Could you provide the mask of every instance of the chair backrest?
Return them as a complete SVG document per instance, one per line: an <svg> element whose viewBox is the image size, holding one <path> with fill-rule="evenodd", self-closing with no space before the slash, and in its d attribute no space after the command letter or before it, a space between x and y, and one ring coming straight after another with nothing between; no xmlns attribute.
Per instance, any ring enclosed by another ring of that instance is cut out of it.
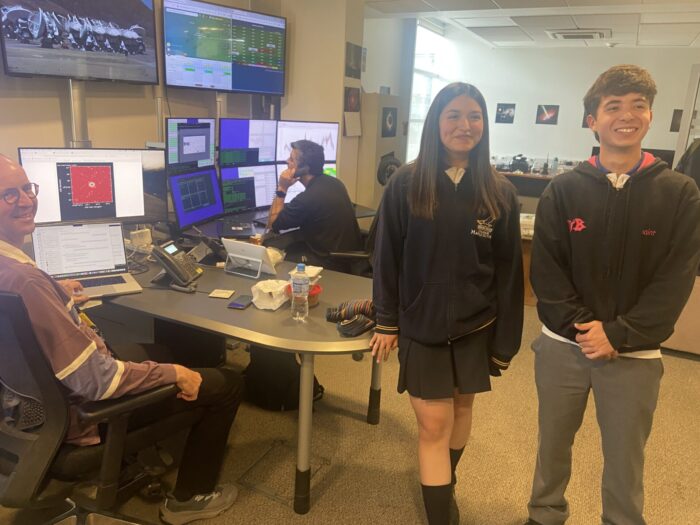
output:
<svg viewBox="0 0 700 525"><path fill-rule="evenodd" d="M51 463L63 441L68 427L69 417L67 396L54 374L36 339L32 325L22 299L14 294L0 292L0 378L4 395L10 394L17 399L24 399L33 412L25 429L9 421L4 413L0 421L0 504L9 507L32 507Z"/></svg>

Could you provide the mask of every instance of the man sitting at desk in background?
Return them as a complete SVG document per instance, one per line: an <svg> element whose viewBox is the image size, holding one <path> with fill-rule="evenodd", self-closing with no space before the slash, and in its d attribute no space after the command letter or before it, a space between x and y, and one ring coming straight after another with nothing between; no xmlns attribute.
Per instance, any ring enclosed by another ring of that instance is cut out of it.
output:
<svg viewBox="0 0 700 525"><path fill-rule="evenodd" d="M216 485L230 430L242 396L242 379L236 372L226 369L205 368L192 370L176 364L160 364L153 361L132 362L116 359L84 315L77 310L65 287L37 268L33 260L21 251L25 237L34 231L37 203L38 186L29 181L23 169L9 158L0 155L0 290L21 296L30 318L35 335L58 380L70 391L72 403L116 398L145 391L160 385L175 384L179 389L178 398L132 414L129 425L137 428L176 412L203 408L202 415L189 432L173 493L161 506L161 517L168 523L177 525L217 515L233 505L238 490L233 484ZM79 426L75 410L71 405L71 419L64 443L81 446L95 445L101 441L97 425L86 427ZM144 345L135 350L148 359L150 352L166 350L156 345ZM13 410L13 406L5 406L8 397L3 394L3 413ZM8 393L0 382L0 393Z"/></svg>
<svg viewBox="0 0 700 525"><path fill-rule="evenodd" d="M287 253L287 260L300 262L305 255L307 263L338 271L350 271L347 261L336 261L327 256L331 252L359 251L363 249L362 238L352 205L346 189L341 181L322 172L325 160L323 147L309 140L299 140L291 144L292 150L287 161L288 167L279 177L277 193L270 210L268 229L275 233L299 227L299 231L294 238L294 242L283 247ZM298 180L307 188L285 206L286 191ZM278 245L278 238L272 237L265 244Z"/></svg>

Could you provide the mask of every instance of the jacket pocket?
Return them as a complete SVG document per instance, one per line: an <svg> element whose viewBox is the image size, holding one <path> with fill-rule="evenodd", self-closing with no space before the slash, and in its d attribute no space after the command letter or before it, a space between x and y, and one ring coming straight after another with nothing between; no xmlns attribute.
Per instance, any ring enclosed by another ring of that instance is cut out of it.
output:
<svg viewBox="0 0 700 525"><path fill-rule="evenodd" d="M448 297L445 283L424 283L419 293L410 305L402 311L400 321L402 334L423 343L429 344L447 341L448 331L447 309Z"/></svg>

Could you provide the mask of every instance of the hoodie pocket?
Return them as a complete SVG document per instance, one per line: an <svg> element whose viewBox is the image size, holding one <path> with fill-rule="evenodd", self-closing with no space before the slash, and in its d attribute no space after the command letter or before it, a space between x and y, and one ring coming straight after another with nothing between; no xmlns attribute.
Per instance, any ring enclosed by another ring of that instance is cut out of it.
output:
<svg viewBox="0 0 700 525"><path fill-rule="evenodd" d="M401 329L402 333L419 341L427 344L446 341L448 333L447 309L448 301L447 288L445 283L425 283L414 301L401 313Z"/></svg>

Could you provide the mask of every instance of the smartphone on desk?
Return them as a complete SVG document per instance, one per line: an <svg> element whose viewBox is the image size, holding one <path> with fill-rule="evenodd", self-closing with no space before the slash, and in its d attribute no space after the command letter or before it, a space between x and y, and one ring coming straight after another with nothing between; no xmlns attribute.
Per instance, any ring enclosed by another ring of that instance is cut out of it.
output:
<svg viewBox="0 0 700 525"><path fill-rule="evenodd" d="M228 304L228 308L243 310L247 308L252 302L252 296L248 295L240 295Z"/></svg>

